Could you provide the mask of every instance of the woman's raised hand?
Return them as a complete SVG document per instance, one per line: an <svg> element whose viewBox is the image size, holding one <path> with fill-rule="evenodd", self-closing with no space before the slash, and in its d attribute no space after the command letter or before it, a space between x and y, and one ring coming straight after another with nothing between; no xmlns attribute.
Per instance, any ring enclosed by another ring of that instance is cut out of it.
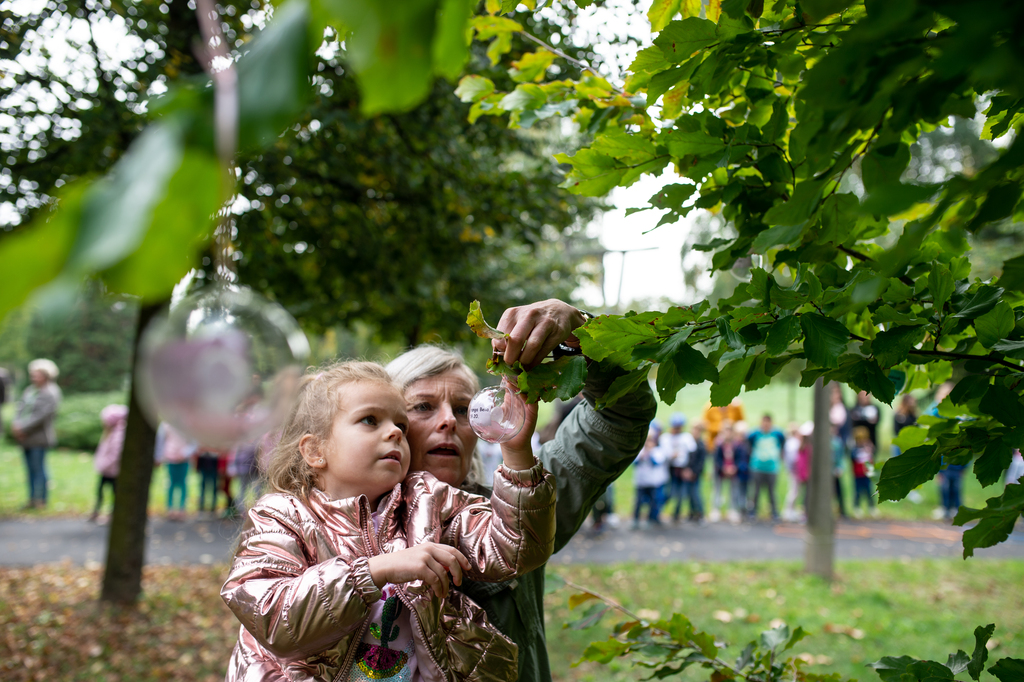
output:
<svg viewBox="0 0 1024 682"><path fill-rule="evenodd" d="M497 324L497 329L508 334L508 339L492 339L492 346L495 352L503 355L504 361L509 364L519 361L527 370L540 363L559 343L565 342L571 346L578 346L578 341L571 333L586 322L586 317L575 307L556 299L547 300L506 309Z"/></svg>
<svg viewBox="0 0 1024 682"><path fill-rule="evenodd" d="M469 570L470 564L467 558L458 550L451 546L430 542L426 542L407 549L373 556L368 561L371 577L377 587L383 587L386 583L398 584L421 580L430 587L436 596L441 599L445 598L449 590L449 574L455 585L461 585L464 570Z"/></svg>

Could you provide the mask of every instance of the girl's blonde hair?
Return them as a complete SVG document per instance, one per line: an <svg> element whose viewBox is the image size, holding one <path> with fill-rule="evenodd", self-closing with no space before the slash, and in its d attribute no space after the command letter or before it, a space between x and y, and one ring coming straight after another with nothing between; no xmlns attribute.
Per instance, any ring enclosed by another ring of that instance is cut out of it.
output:
<svg viewBox="0 0 1024 682"><path fill-rule="evenodd" d="M317 472L303 459L299 446L300 440L308 434L314 437L319 448L330 441L334 421L340 409L343 389L348 384L363 382L389 387L401 398L401 393L385 369L375 362L348 361L317 368L309 368L301 380L295 401L282 430L280 440L267 458L265 475L270 488L274 491L293 494L307 501L312 490L317 487Z"/></svg>

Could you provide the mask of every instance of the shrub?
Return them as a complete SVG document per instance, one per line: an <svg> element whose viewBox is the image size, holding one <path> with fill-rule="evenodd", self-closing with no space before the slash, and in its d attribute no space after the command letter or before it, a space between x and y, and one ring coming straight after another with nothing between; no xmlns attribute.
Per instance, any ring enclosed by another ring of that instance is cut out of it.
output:
<svg viewBox="0 0 1024 682"><path fill-rule="evenodd" d="M66 448L84 450L95 450L102 436L103 428L100 418L100 411L107 405L117 403L126 404L127 395L121 391L82 393L65 396L58 412L57 426L58 446Z"/></svg>

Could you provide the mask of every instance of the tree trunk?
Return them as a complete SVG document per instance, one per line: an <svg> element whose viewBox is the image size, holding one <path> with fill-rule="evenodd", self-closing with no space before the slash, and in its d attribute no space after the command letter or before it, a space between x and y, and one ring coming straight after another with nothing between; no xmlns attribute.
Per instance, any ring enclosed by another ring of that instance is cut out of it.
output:
<svg viewBox="0 0 1024 682"><path fill-rule="evenodd" d="M833 457L831 445L831 425L828 418L829 400L820 377L814 385L814 427L812 445L812 456L807 495L807 541L805 561L805 570L829 580L833 579L834 545L834 530L835 526L832 508L833 490Z"/></svg>
<svg viewBox="0 0 1024 682"><path fill-rule="evenodd" d="M149 423L140 410L134 378L134 364L137 360L140 337L152 318L167 306L167 301L141 305L133 349L132 379L128 417L120 469L116 482L114 506L110 526L106 564L100 600L130 605L135 603L141 591L142 568L144 564L145 542L149 493L154 464L155 428Z"/></svg>

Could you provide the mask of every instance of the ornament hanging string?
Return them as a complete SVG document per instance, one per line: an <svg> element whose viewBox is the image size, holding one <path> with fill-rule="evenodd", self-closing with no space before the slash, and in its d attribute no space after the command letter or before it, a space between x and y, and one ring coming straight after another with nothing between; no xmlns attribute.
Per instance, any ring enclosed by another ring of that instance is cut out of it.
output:
<svg viewBox="0 0 1024 682"><path fill-rule="evenodd" d="M197 55L206 72L210 75L214 89L214 124L216 151L223 167L229 177L234 178L234 157L237 148L239 112L238 79L234 61L227 48L227 42L222 30L220 20L212 0L195 0L198 23L203 43L196 47ZM220 219L215 230L215 279L226 282L233 278L235 271L232 256L232 223L229 210L221 208Z"/></svg>

